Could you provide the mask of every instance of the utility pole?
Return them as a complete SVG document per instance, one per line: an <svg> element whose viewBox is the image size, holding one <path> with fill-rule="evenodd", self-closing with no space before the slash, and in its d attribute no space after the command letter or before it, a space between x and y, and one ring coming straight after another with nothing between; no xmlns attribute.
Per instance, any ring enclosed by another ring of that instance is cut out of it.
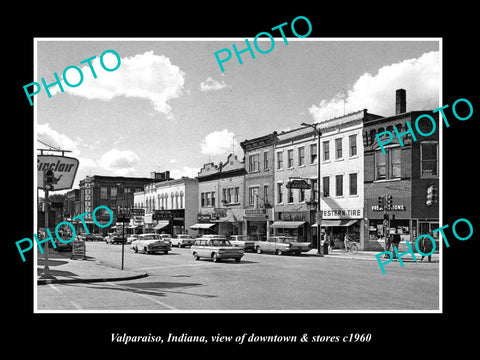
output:
<svg viewBox="0 0 480 360"><path fill-rule="evenodd" d="M310 124L302 123L301 126L307 126L313 128L317 136L317 191L318 197L316 209L317 236L317 254L323 254L323 249L322 252L320 248L321 242L320 243L321 232L321 222L322 218L321 213L321 200L320 187L321 175L320 154L321 138L322 134L320 128L319 123ZM315 189L311 190L315 193Z"/></svg>

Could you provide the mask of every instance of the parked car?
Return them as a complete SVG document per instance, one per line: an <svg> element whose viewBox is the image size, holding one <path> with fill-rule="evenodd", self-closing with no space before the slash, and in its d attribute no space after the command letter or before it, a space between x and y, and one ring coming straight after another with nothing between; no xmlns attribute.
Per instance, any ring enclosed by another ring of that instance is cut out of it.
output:
<svg viewBox="0 0 480 360"><path fill-rule="evenodd" d="M222 235L212 234L209 234L201 236L202 238L213 239L225 239L226 241L226 236Z"/></svg>
<svg viewBox="0 0 480 360"><path fill-rule="evenodd" d="M106 243L109 244L119 244L126 243L126 239L121 235L119 234L109 234L105 239Z"/></svg>
<svg viewBox="0 0 480 360"><path fill-rule="evenodd" d="M127 239L126 243L129 244L131 244L134 240L138 239L138 236L140 235L136 234L130 234L127 238Z"/></svg>
<svg viewBox="0 0 480 360"><path fill-rule="evenodd" d="M171 249L170 243L168 240L164 239L158 234L140 234L136 240L132 241L131 246L130 246L136 254L138 251L142 251L147 254L159 252L164 252L162 253L167 254Z"/></svg>
<svg viewBox="0 0 480 360"><path fill-rule="evenodd" d="M230 258L235 259L236 262L240 262L240 261L244 254L244 250L241 248L232 246L230 242L224 238L214 238L203 237L195 239L194 245L191 246L192 254L195 260L199 260L201 258L207 258L211 259L215 262L221 259L226 259Z"/></svg>
<svg viewBox="0 0 480 360"><path fill-rule="evenodd" d="M193 245L193 244L195 241L195 239L191 236L187 234L178 234L176 237L172 238L169 239L172 247L175 246L179 247L179 248Z"/></svg>
<svg viewBox="0 0 480 360"><path fill-rule="evenodd" d="M303 252L308 252L311 248L311 242L297 242L297 239L293 237L275 236L274 237L270 237L268 241L260 241L256 243L256 249L257 253L267 252L271 252L278 255L281 255L285 253L294 253L295 255L299 255Z"/></svg>
<svg viewBox="0 0 480 360"><path fill-rule="evenodd" d="M245 251L250 250L255 251L255 242L250 236L246 235L231 235L229 238L230 243L234 246L243 248Z"/></svg>

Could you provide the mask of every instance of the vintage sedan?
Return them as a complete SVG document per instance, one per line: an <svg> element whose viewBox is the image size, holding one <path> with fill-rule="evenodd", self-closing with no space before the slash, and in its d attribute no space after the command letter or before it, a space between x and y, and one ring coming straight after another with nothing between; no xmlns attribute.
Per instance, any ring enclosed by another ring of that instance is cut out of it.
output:
<svg viewBox="0 0 480 360"><path fill-rule="evenodd" d="M179 234L175 236L177 237L171 238L169 239L171 243L171 247L176 246L180 248L193 245L195 241L195 240L191 235L185 234Z"/></svg>
<svg viewBox="0 0 480 360"><path fill-rule="evenodd" d="M136 240L132 241L130 248L134 250L135 254L139 251L142 251L147 254L161 252L167 254L171 249L169 241L161 238L160 234L140 234Z"/></svg>
<svg viewBox="0 0 480 360"><path fill-rule="evenodd" d="M250 236L246 235L231 235L229 238L230 243L234 246L243 248L245 251L250 250L255 251L255 241L252 240Z"/></svg>
<svg viewBox="0 0 480 360"><path fill-rule="evenodd" d="M275 236L269 238L268 241L260 241L256 243L256 249L257 253L267 252L271 252L275 254L280 255L288 253L292 253L299 256L303 252L308 252L311 248L311 243L307 242L297 242L296 238L293 237Z"/></svg>
<svg viewBox="0 0 480 360"><path fill-rule="evenodd" d="M194 243L191 247L192 254L195 260L199 260L201 258L205 258L212 259L215 263L221 259L235 259L235 261L239 263L244 254L244 250L241 248L232 246L228 240L224 239L208 238L202 237L195 239Z"/></svg>
<svg viewBox="0 0 480 360"><path fill-rule="evenodd" d="M126 243L126 238L121 235L122 234L118 234L112 233L114 234L109 234L105 239L106 243L109 244L119 244Z"/></svg>

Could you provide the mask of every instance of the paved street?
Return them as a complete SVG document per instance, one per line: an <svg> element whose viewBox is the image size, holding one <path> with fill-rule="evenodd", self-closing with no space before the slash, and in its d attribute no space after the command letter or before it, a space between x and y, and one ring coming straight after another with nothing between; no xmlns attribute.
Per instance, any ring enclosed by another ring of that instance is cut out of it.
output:
<svg viewBox="0 0 480 360"><path fill-rule="evenodd" d="M411 310L437 310L439 306L439 263L406 262L402 268L397 261L386 266L386 275L382 274L376 261L361 259L350 259L331 257L319 257L311 255L293 256L246 253L239 264L229 260L217 263L206 260L194 261L189 249L174 248L168 255L155 255L135 254L126 245L124 269L148 273L148 277L135 280L93 283L53 284L37 286L38 310L95 310L99 311L206 310ZM121 245L108 245L102 242L87 242L87 255L106 265L119 268L121 264Z"/></svg>

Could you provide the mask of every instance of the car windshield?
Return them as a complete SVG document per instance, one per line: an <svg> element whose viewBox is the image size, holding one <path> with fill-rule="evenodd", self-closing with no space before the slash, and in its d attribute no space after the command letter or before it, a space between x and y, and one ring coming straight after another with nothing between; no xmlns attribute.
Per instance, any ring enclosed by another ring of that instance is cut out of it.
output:
<svg viewBox="0 0 480 360"><path fill-rule="evenodd" d="M211 240L210 243L213 246L231 246L231 244L228 240L216 239L215 240Z"/></svg>
<svg viewBox="0 0 480 360"><path fill-rule="evenodd" d="M151 234L153 235L145 235L141 238L144 240L155 240L159 239L159 236L157 235Z"/></svg>

